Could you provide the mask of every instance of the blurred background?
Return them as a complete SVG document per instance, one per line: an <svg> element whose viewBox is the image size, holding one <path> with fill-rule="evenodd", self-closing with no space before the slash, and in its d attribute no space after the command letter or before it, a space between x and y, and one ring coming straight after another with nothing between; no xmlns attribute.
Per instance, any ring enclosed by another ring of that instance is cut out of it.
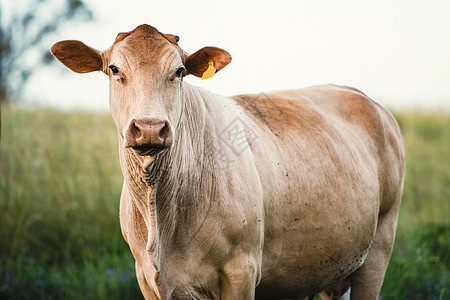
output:
<svg viewBox="0 0 450 300"><path fill-rule="evenodd" d="M315 0L263 2L259 1L160 1L30 0L0 0L0 90L1 112L0 177L0 299L142 299L136 281L132 256L120 233L118 210L122 176L119 168L115 127L108 113L108 77L98 72L83 75L72 73L54 60L49 51L54 42L65 39L78 39L99 50L108 49L119 32L129 31L143 23L151 24L162 32L180 35L180 47L191 53L204 46L216 46L226 49L233 57L232 63L212 79L203 81L188 77L186 81L224 95L296 88L325 83L354 86L391 110L397 119L404 134L407 154L407 174L394 251L381 294L383 299L450 299L450 225L448 218L450 211L450 3L446 0L406 1Z"/></svg>

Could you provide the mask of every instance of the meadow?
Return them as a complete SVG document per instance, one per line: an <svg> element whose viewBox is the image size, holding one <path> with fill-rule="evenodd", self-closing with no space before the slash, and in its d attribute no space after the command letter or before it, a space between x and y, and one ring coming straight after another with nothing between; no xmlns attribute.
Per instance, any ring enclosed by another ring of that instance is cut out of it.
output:
<svg viewBox="0 0 450 300"><path fill-rule="evenodd" d="M117 132L109 114L77 111L66 112L50 109L27 109L5 104L1 112L0 177L0 299L142 299L136 280L132 255L122 237L119 224L119 201L122 179L118 159ZM445 113L404 112L395 114L404 135L407 155L407 174L394 251L381 294L383 299L450 299L450 224L448 216L450 212L450 115Z"/></svg>

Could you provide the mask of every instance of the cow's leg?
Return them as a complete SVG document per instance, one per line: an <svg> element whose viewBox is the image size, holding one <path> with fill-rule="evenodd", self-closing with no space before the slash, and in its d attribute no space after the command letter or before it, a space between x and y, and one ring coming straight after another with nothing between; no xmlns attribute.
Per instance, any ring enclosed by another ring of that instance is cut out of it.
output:
<svg viewBox="0 0 450 300"><path fill-rule="evenodd" d="M247 299L255 299L255 288L260 279L260 265L257 259L249 255L241 255L236 255L230 260L226 264L223 270L221 281L221 295L220 299L232 300Z"/></svg>
<svg viewBox="0 0 450 300"><path fill-rule="evenodd" d="M398 212L400 204L400 198L389 210L379 216L377 228L374 240L372 244L369 252L362 267L356 271L351 276L351 299L377 299L378 296L381 289L384 277L390 258L394 243Z"/></svg>

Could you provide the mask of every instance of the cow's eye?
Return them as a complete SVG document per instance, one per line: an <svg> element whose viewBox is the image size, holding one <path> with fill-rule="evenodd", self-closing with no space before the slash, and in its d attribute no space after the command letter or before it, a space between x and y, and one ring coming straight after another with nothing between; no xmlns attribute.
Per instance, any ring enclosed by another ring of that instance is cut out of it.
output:
<svg viewBox="0 0 450 300"><path fill-rule="evenodd" d="M177 77L178 76L182 76L181 75L185 69L184 67L181 67L177 69L175 73Z"/></svg>
<svg viewBox="0 0 450 300"><path fill-rule="evenodd" d="M170 78L171 83L172 82L177 78L181 78L185 70L186 69L182 66L178 68L175 72Z"/></svg>
<svg viewBox="0 0 450 300"><path fill-rule="evenodd" d="M119 72L118 68L116 67L117 66L111 65L109 67L111 70L113 74L118 74Z"/></svg>

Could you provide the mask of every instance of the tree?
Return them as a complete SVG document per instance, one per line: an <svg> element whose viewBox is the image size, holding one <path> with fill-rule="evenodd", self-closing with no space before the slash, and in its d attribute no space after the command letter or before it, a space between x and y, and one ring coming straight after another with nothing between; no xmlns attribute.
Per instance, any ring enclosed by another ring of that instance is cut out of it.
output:
<svg viewBox="0 0 450 300"><path fill-rule="evenodd" d="M53 33L64 23L76 20L92 20L92 13L82 0L28 0L20 1L0 0L0 101L19 97L23 86L25 84L33 69L44 64L52 61L48 45L43 43L46 37Z"/></svg>

